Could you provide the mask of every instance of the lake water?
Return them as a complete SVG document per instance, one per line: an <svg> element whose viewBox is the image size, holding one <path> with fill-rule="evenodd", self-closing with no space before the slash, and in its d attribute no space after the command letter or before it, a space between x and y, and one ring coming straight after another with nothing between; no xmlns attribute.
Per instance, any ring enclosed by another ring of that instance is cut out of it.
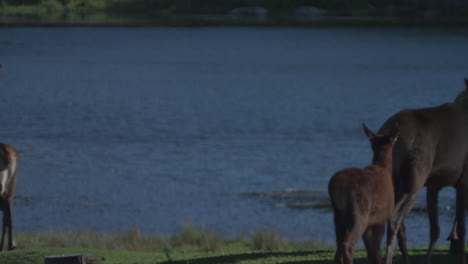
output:
<svg viewBox="0 0 468 264"><path fill-rule="evenodd" d="M0 140L15 145L21 154L15 209L16 230L20 232L59 230L91 230L99 232L125 231L136 227L149 234L171 234L179 231L182 224L187 223L217 231L227 237L262 229L273 229L294 240L314 239L334 244L333 216L328 204L327 183L332 174L342 168L369 164L372 150L361 128L362 121L375 131L392 114L402 109L437 105L452 100L464 87L463 78L468 76L468 30L453 29L223 28L79 28L0 28L0 115L1 119ZM407 219L409 245L425 246L429 238L427 218L424 213L412 213ZM448 188L441 193L441 245L445 243L454 216L454 191ZM417 206L425 207L424 192Z"/></svg>

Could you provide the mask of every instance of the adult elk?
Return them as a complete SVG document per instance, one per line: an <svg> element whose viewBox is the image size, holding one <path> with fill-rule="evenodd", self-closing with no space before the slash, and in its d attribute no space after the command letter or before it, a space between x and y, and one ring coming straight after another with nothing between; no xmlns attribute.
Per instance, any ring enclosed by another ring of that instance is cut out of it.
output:
<svg viewBox="0 0 468 264"><path fill-rule="evenodd" d="M394 211L388 225L387 240L387 247L385 263L390 264L392 260L395 238L404 218L412 208L421 189L425 186L434 190L438 190L446 186L454 186L457 190L457 204L456 208L457 234L459 238L458 249L458 263L465 263L464 248L465 229L464 216L464 211L467 207L468 183L468 89L466 89L458 95L453 103L447 103L436 107L401 111L388 119L378 132L383 134L391 130L396 122L400 127L400 134L393 151L393 162L396 197ZM468 79L465 78L465 83L468 88Z"/></svg>
<svg viewBox="0 0 468 264"><path fill-rule="evenodd" d="M392 216L394 205L394 191L392 173L392 150L398 136L398 127L396 126L390 131L383 135L376 135L363 124L364 130L371 143L373 154L373 163L363 169L351 168L341 170L334 174L329 183L328 190L334 213L335 230L337 247L335 258L335 263L344 264L352 264L353 258L353 248L362 236L366 247L369 263L381 263L380 248L380 243L384 234L386 221Z"/></svg>
<svg viewBox="0 0 468 264"><path fill-rule="evenodd" d="M15 248L15 245L13 240L12 221L12 203L15 192L16 186L17 157L17 152L12 146L5 144L0 143L0 210L3 211L3 217L2 232L0 244L0 251L3 250L4 240L6 232L8 235L8 250L11 250Z"/></svg>

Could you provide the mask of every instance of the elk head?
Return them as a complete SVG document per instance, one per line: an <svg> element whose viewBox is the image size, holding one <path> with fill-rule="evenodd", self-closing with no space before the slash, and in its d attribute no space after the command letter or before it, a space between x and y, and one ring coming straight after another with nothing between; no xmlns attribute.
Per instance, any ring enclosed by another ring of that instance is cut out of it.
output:
<svg viewBox="0 0 468 264"><path fill-rule="evenodd" d="M456 97L454 102L457 104L461 105L468 109L468 78L464 78L465 85L465 89Z"/></svg>

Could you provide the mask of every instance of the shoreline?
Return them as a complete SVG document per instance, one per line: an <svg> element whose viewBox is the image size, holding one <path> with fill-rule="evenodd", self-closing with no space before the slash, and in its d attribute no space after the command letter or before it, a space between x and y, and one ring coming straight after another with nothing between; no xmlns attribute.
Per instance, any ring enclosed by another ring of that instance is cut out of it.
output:
<svg viewBox="0 0 468 264"><path fill-rule="evenodd" d="M468 17L428 17L388 16L331 16L298 18L294 17L270 18L263 20L259 20L255 18L238 18L227 15L173 15L154 18L141 18L118 16L102 18L66 19L45 19L22 16L0 16L0 27L444 27L463 28L468 26Z"/></svg>

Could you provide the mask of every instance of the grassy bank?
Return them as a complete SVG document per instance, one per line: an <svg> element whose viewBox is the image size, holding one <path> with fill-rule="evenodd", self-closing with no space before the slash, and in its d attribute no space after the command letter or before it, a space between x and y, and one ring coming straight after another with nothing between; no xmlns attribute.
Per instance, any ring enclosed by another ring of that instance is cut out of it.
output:
<svg viewBox="0 0 468 264"><path fill-rule="evenodd" d="M15 236L17 250L0 254L0 263L9 263L13 264L20 263L43 263L44 256L75 254L86 254L92 258L94 263L186 263L189 259L191 264L193 259L199 259L200 263L222 263L226 261L233 263L241 260L258 259L264 257L269 258L281 256L281 258L290 258L295 254L283 252L298 252L297 255L303 257L303 250L323 250L327 252L331 251L331 246L318 242L312 241L294 242L273 231L258 231L239 235L230 239L222 238L219 233L202 228L196 228L189 224L182 227L180 232L171 236L161 235L146 235L137 230L132 230L125 232L99 234L95 232L87 231L28 233L20 233Z"/></svg>
<svg viewBox="0 0 468 264"><path fill-rule="evenodd" d="M168 254L161 252L136 252L120 250L110 250L83 248L42 248L38 249L22 249L0 253L0 263L19 264L44 264L44 256L63 255L86 254L94 264L174 264L221 264L225 263L244 264L276 263L293 264L329 264L333 263L334 250L295 250L255 251L233 252L215 252L209 253L201 252L175 252ZM447 248L437 248L433 255L433 264L457 263L454 255L447 255ZM409 252L411 257L410 260L413 263L424 263L426 251L422 249L414 249ZM354 263L367 263L365 249L356 249ZM399 255L394 256L394 263L401 263L401 259Z"/></svg>
<svg viewBox="0 0 468 264"><path fill-rule="evenodd" d="M0 24L5 25L119 25L142 26L204 26L237 25L290 26L319 26L340 25L359 26L366 25L370 26L419 25L468 25L468 7L433 7L407 6L403 7L383 6L369 6L367 0L252 0L248 1L240 0L215 1L211 0L22 0L0 0ZM267 14L260 14L252 13L232 15L231 11L240 7L261 7L267 10ZM297 14L296 10L301 7L310 7L317 8L314 14Z"/></svg>
<svg viewBox="0 0 468 264"><path fill-rule="evenodd" d="M86 254L92 259L92 263L133 264L139 263L143 264L170 263L182 264L193 263L207 264L238 263L247 264L270 263L277 263L300 264L304 263L319 264L332 263L335 247L314 241L308 241L298 242L289 240L273 231L259 231L240 235L232 239L224 239L218 233L204 229L199 229L189 225L184 225L179 233L170 236L156 235L152 236L143 234L137 230L131 230L127 232L101 234L86 231L33 233L29 234L16 234L16 241L18 246L17 250L0 253L0 263L19 264L43 264L44 256ZM455 256L448 255L448 247L436 248L433 264L444 263L455 263ZM426 253L426 249L411 249L412 263L423 263L424 257ZM366 263L366 254L364 249L357 249L355 254L356 258L355 263ZM398 253L394 263L401 263Z"/></svg>
<svg viewBox="0 0 468 264"><path fill-rule="evenodd" d="M313 240L298 242L290 240L274 231L264 230L241 234L234 238L223 238L219 233L202 228L195 228L190 224L182 226L180 233L168 236L166 235L150 235L144 234L138 230L130 230L126 232L110 233L99 233L88 231L73 231L33 233L21 233L16 235L15 239L18 249L45 248L92 248L110 250L121 250L145 252L174 252L179 251L188 252L239 252L263 250L292 250L315 249L330 249L331 246Z"/></svg>

